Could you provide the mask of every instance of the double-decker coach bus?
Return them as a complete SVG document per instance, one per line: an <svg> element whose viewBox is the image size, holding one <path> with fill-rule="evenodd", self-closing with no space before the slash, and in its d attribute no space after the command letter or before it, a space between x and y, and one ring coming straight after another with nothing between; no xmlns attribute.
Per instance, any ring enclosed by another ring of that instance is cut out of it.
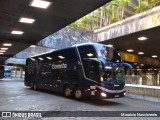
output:
<svg viewBox="0 0 160 120"><path fill-rule="evenodd" d="M25 80L25 85L30 87L35 90L38 89L42 89L54 91L63 93L67 97L73 97L77 100L81 100L82 97L89 97L105 99L106 98L117 98L125 96L125 81L124 66L128 66L131 70L132 69L131 65L122 62L120 55L116 49L112 47L106 45L96 43L86 44L75 45L71 47L39 55L26 59Z"/></svg>

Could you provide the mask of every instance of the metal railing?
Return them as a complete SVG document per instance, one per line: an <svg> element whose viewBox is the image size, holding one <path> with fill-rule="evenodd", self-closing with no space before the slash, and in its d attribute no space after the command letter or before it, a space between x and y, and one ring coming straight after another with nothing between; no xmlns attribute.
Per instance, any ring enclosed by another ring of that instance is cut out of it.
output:
<svg viewBox="0 0 160 120"><path fill-rule="evenodd" d="M159 75L126 75L125 78L125 83L128 84L144 85L155 86L160 86L160 80L158 76Z"/></svg>

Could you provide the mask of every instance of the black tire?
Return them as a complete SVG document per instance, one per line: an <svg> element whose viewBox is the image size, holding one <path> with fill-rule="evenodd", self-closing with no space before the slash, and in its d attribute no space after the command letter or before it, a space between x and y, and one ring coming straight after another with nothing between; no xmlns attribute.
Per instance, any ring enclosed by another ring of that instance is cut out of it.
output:
<svg viewBox="0 0 160 120"><path fill-rule="evenodd" d="M33 89L34 87L34 82L31 82L30 88Z"/></svg>
<svg viewBox="0 0 160 120"><path fill-rule="evenodd" d="M77 86L74 90L74 98L79 101L82 100L82 92L80 88L78 87Z"/></svg>
<svg viewBox="0 0 160 120"><path fill-rule="evenodd" d="M33 85L33 89L36 90L37 90L37 84L35 82Z"/></svg>
<svg viewBox="0 0 160 120"><path fill-rule="evenodd" d="M71 98L72 96L72 90L67 86L65 87L64 88L64 94L67 98Z"/></svg>

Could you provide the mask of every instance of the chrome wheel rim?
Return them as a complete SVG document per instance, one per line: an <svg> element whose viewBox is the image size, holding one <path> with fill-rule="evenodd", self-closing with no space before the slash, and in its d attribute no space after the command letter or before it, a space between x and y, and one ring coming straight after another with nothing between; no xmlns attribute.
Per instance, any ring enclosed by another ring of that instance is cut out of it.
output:
<svg viewBox="0 0 160 120"><path fill-rule="evenodd" d="M72 91L68 88L66 88L65 93L66 96L70 96L71 92Z"/></svg>
<svg viewBox="0 0 160 120"><path fill-rule="evenodd" d="M81 90L77 89L75 92L75 97L77 98L81 98L81 93L82 95Z"/></svg>

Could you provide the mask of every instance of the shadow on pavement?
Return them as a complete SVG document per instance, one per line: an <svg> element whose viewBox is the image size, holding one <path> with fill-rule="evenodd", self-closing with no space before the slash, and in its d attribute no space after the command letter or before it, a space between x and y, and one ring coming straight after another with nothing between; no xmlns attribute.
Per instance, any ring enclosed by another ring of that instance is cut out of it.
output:
<svg viewBox="0 0 160 120"><path fill-rule="evenodd" d="M79 102L85 103L98 106L117 106L121 104L122 103L114 102L116 101L111 101L111 99L100 99L88 98L84 98L80 101L76 101ZM67 98L61 93L51 91L39 89L36 91L48 94L59 97L64 97L62 98L67 99L74 100L74 98ZM26 89L30 90L32 89L28 88ZM117 99L119 99L118 97Z"/></svg>
<svg viewBox="0 0 160 120"><path fill-rule="evenodd" d="M110 101L106 99L97 99L87 98L83 98L85 99L81 102L84 102L90 104L100 106L115 106L116 105L117 106L121 104L122 103L114 102L116 101L111 101L111 98Z"/></svg>

